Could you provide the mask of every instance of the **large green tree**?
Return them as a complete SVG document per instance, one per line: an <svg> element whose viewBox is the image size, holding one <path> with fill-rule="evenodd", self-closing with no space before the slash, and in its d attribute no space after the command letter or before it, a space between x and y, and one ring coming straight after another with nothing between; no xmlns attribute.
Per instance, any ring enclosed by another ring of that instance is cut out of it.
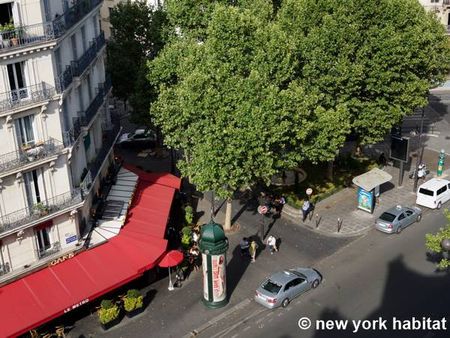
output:
<svg viewBox="0 0 450 338"><path fill-rule="evenodd" d="M148 113L150 104L156 95L155 90L146 79L146 69L145 65L148 59L154 58L163 46L166 39L166 32L167 24L166 15L164 11L150 7L145 0L139 0L134 2L122 2L113 8L110 14L110 22L112 26L112 37L107 46L107 67L112 79L114 95L126 101L130 102L133 108L132 119L135 123L151 124L150 117Z"/></svg>
<svg viewBox="0 0 450 338"><path fill-rule="evenodd" d="M159 98L152 106L151 112L162 131L169 146L184 150L186 157L179 165L182 175L190 177L200 190L214 190L220 196L228 198L225 228L229 228L231 216L231 195L237 189L248 187L260 178L268 182L270 177L281 169L292 167L305 158L316 160L331 159L349 131L348 114L344 105L329 110L318 105L319 97L314 93L307 93L295 79L296 62L291 51L294 45L292 37L281 30L274 16L272 1L254 1L243 1L239 6L216 4L210 18L202 42L196 37L185 35L176 37L149 66L151 81L159 86Z"/></svg>
<svg viewBox="0 0 450 338"><path fill-rule="evenodd" d="M294 49L298 60L297 67L298 78L305 90L322 94L320 102L325 108L332 108L344 103L351 113L351 124L353 129L359 136L362 143L374 143L382 140L393 125L400 122L404 116L411 113L414 109L426 105L427 90L443 80L450 68L450 56L449 43L442 26L431 13L427 13L417 0L284 0L279 15L284 31L296 36L296 45Z"/></svg>

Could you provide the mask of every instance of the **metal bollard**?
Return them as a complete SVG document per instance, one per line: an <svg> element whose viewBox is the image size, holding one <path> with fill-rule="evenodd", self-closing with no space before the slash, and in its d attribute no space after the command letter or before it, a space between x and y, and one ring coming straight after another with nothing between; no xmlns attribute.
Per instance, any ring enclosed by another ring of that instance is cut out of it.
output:
<svg viewBox="0 0 450 338"><path fill-rule="evenodd" d="M337 232L339 233L341 229L343 221L341 218L338 218L337 221Z"/></svg>
<svg viewBox="0 0 450 338"><path fill-rule="evenodd" d="M318 213L316 213L315 218L316 229L317 227L318 229L321 219L321 218Z"/></svg>

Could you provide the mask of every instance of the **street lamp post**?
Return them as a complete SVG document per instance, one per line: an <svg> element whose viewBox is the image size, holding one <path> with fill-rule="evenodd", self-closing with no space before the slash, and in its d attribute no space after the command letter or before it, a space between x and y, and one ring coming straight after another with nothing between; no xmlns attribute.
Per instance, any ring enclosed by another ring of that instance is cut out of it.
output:
<svg viewBox="0 0 450 338"><path fill-rule="evenodd" d="M422 106L421 123L419 133L419 141L418 148L420 152L420 156L417 156L414 180L413 192L416 192L419 178L418 175L419 166L422 161L423 155L422 136L423 132L423 128L425 111L423 107Z"/></svg>

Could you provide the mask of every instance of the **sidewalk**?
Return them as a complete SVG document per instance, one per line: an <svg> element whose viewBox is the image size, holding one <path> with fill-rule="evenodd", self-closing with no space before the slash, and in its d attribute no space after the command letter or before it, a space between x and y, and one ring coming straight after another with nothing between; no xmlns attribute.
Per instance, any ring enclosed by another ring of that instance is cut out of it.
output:
<svg viewBox="0 0 450 338"><path fill-rule="evenodd" d="M308 218L305 222L301 222L301 212L295 209L288 207L283 211L283 216L294 222L301 224L312 230L328 236L355 236L363 234L369 231L373 226L376 219L387 209L398 204L405 205L415 205L416 195L413 191L414 180L408 177L409 172L405 169L402 186L398 186L399 174L399 168L391 166L386 166L383 170L389 173L392 177L391 181L381 186L381 194L377 201L373 214L357 209L357 187L353 185L352 187L346 188L331 196L317 203L311 219ZM423 158L425 163L429 164L430 173L427 178L429 179L436 175L438 153L426 149ZM443 173L442 178L448 178L450 175L450 168ZM338 218L343 222L338 233ZM446 164L450 163L450 158L446 157ZM319 220L318 228L316 225L317 220ZM419 180L418 185L424 182Z"/></svg>

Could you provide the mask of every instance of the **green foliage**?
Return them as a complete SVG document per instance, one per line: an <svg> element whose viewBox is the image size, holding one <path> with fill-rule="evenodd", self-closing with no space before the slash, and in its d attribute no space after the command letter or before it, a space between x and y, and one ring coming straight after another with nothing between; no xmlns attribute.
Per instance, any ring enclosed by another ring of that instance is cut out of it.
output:
<svg viewBox="0 0 450 338"><path fill-rule="evenodd" d="M188 249L190 245L191 241L192 232L192 228L190 226L186 226L182 228L182 234L181 243L184 249Z"/></svg>
<svg viewBox="0 0 450 338"><path fill-rule="evenodd" d="M185 220L187 225L191 225L193 221L194 215L193 209L192 206L189 205L184 208L185 214Z"/></svg>
<svg viewBox="0 0 450 338"><path fill-rule="evenodd" d="M431 234L429 233L425 235L425 245L428 250L434 253L438 254L442 254L443 250L441 244L444 239L450 239L450 212L446 209L444 213L449 223L445 227L441 228L436 234ZM450 267L450 260L444 257L442 257L438 264L438 269L444 270Z"/></svg>
<svg viewBox="0 0 450 338"><path fill-rule="evenodd" d="M166 39L165 27L167 22L165 13L161 10L154 10L143 0L129 2L122 2L113 8L110 15L110 21L112 25L112 39L107 46L108 63L107 68L111 75L114 95L125 100L129 99L133 109L131 117L133 121L139 124L151 125L151 120L148 114L150 104L155 95L154 90L146 78L145 62L155 57L163 46Z"/></svg>
<svg viewBox="0 0 450 338"><path fill-rule="evenodd" d="M102 300L101 305L97 312L100 323L105 324L110 322L114 320L119 317L120 311L120 309L118 305L114 303L110 300Z"/></svg>
<svg viewBox="0 0 450 338"><path fill-rule="evenodd" d="M125 311L129 312L139 308L143 307L143 297L141 293L138 290L134 289L130 289L129 291L128 289L126 296L123 297L123 302Z"/></svg>
<svg viewBox="0 0 450 338"><path fill-rule="evenodd" d="M348 113L344 106L326 110L318 104L319 97L315 93L309 94L295 79L295 60L292 53L294 42L289 32L283 32L273 16L273 6L269 1L241 1L239 6L228 6L216 4L208 17L203 44L188 35L173 39L153 62L149 62L149 78L159 89L159 98L151 107L152 116L164 135L166 144L174 148L182 149L187 157L178 164L183 175L189 177L199 190L213 190L221 197L230 198L234 190L251 186L258 178L266 181L281 168L294 167L301 159L324 160L334 158L336 149L342 145L349 130Z"/></svg>
<svg viewBox="0 0 450 338"><path fill-rule="evenodd" d="M15 29L14 23L11 21L8 23L6 23L2 25L0 25L0 32L3 32L14 31Z"/></svg>
<svg viewBox="0 0 450 338"><path fill-rule="evenodd" d="M382 140L393 124L398 123L406 114L411 114L414 108L425 105L428 88L435 86L444 79L450 68L450 50L444 27L431 13L427 13L417 0L370 0L366 1L352 0L345 1L333 0L284 0L279 12L280 20L284 31L289 32L296 37L294 52L299 61L296 69L301 83L307 91L320 93L321 97L320 104L327 109L335 109L340 105L344 105L351 115L350 122L363 143L373 143Z"/></svg>
<svg viewBox="0 0 450 338"><path fill-rule="evenodd" d="M349 154L339 157L335 162L333 179L331 182L326 176L328 163L322 163L314 164L310 162L305 162L301 165L302 169L306 171L307 175L307 179L294 186L284 187L277 187L273 189L275 193L285 196L287 203L291 206L297 208L301 208L303 201L306 197L306 188L313 188L313 194L311 198L314 204L351 185L352 178L370 170L376 166L376 161L365 158L354 158Z"/></svg>

